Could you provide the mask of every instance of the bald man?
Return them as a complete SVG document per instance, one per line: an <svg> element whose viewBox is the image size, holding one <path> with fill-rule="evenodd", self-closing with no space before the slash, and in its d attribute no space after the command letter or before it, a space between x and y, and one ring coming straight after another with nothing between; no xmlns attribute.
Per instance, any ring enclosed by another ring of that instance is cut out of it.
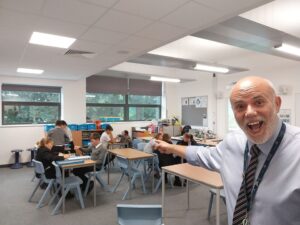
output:
<svg viewBox="0 0 300 225"><path fill-rule="evenodd" d="M212 170L220 172L224 185L224 189L226 197L226 204L228 216L228 224L237 225L251 224L252 225L293 225L300 224L300 128L289 125L282 122L277 115L281 105L281 101L280 97L276 95L274 88L271 82L260 77L246 77L237 82L232 89L230 99L235 118L241 130L229 133L222 142L215 147L208 148L199 146L186 146L170 145L161 141L157 141L156 148L163 152L175 154L186 158L189 163Z"/></svg>

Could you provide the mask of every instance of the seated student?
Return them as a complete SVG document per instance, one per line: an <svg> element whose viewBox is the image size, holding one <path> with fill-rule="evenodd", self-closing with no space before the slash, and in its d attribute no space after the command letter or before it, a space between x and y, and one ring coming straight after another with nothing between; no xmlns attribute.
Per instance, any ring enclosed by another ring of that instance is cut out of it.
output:
<svg viewBox="0 0 300 225"><path fill-rule="evenodd" d="M129 137L129 133L128 130L124 130L120 136L119 135L120 139L120 143L124 143L126 148L131 148L132 146L132 140L130 136Z"/></svg>
<svg viewBox="0 0 300 225"><path fill-rule="evenodd" d="M56 175L55 168L52 163L54 161L59 161L69 157L68 153L63 155L65 156L58 156L57 153L53 152L53 142L54 141L49 138L43 138L40 142L39 147L37 151L36 160L40 161L44 164L45 174L46 178L52 179L56 178ZM93 167L83 167L81 168L77 168L73 169L73 174L79 177L80 177L83 182L81 185L81 190L85 190L85 188L87 184L88 179L85 175L86 172L93 171ZM92 190L93 186L93 182L91 182L89 190L89 192Z"/></svg>
<svg viewBox="0 0 300 225"><path fill-rule="evenodd" d="M177 145L189 146L190 145L198 145L196 141L193 139L193 135L188 133L185 133L183 136L183 140L177 142Z"/></svg>
<svg viewBox="0 0 300 225"><path fill-rule="evenodd" d="M52 149L53 149L54 143L52 139L48 138L43 138L39 143L39 144L36 156L36 160L40 161L43 165L44 166L45 174L46 178L51 179L55 179L56 177L56 175L55 168L52 163L54 161L59 161L69 157L69 155L59 156L55 153L54 153Z"/></svg>
<svg viewBox="0 0 300 225"><path fill-rule="evenodd" d="M99 170L102 168L103 163L105 155L107 151L107 147L105 143L101 143L100 140L100 134L98 133L92 133L90 137L91 145L87 148L78 148L84 153L91 153L91 159L96 161L96 169Z"/></svg>
<svg viewBox="0 0 300 225"><path fill-rule="evenodd" d="M64 151L65 144L68 144L69 142L69 138L64 129L64 122L63 124L62 120L57 120L55 124L55 128L52 129L48 131L48 137L52 139L54 143L53 150L53 152L59 153L59 152L63 153Z"/></svg>
<svg viewBox="0 0 300 225"><path fill-rule="evenodd" d="M180 157L174 157L174 155L172 154L168 154L160 153L158 150L158 154L159 164L160 168L166 166L174 165L176 164L180 164L181 162L181 161ZM163 141L168 142L166 143L172 144L171 138L169 134L165 133L164 135L163 133ZM174 186L181 186L181 182L178 176L175 176ZM165 182L167 182L167 175L166 178Z"/></svg>

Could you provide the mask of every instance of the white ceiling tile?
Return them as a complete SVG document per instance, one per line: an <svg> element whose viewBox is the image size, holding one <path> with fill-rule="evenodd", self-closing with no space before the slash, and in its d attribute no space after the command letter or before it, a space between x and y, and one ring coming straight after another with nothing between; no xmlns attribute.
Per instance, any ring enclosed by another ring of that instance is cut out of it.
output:
<svg viewBox="0 0 300 225"><path fill-rule="evenodd" d="M81 35L84 31L88 29L88 26L77 24L72 23L68 22L64 22L60 20L55 19L47 18L44 17L39 20L37 26L35 27L35 31L46 33L71 37L76 38Z"/></svg>
<svg viewBox="0 0 300 225"><path fill-rule="evenodd" d="M23 1L17 0L1 0L0 3L0 7L11 9L23 12L38 13L40 13L41 10L44 2L44 0L27 0Z"/></svg>
<svg viewBox="0 0 300 225"><path fill-rule="evenodd" d="M98 5L102 6L109 7L113 6L115 3L119 1L120 0L82 0L80 1L92 3Z"/></svg>
<svg viewBox="0 0 300 225"><path fill-rule="evenodd" d="M111 47L111 45L103 44L92 42L90 42L82 40L77 40L71 47L71 49L79 50L84 51L88 51L98 53L98 54L101 53Z"/></svg>
<svg viewBox="0 0 300 225"><path fill-rule="evenodd" d="M210 8L201 5L193 2L190 2L175 11L167 16L161 19L163 21L170 24L180 26L189 29L201 28L220 16L220 14Z"/></svg>
<svg viewBox="0 0 300 225"><path fill-rule="evenodd" d="M252 8L259 5L272 1L273 0L256 0L238 1L238 2L235 0L208 0L210 1L204 0L194 0L194 1L206 6L208 6L219 11L222 11L223 14L227 14L226 11L231 12L232 14L232 9L237 8L240 10L243 9L250 7ZM239 7L236 7L237 3Z"/></svg>
<svg viewBox="0 0 300 225"><path fill-rule="evenodd" d="M77 0L46 0L46 3L43 11L44 15L48 16L48 17L60 19L64 21L74 22L77 23L81 24L90 25L94 23L97 19L107 11L107 8L102 7L89 4L88 3L80 2Z"/></svg>
<svg viewBox="0 0 300 225"><path fill-rule="evenodd" d="M82 35L80 39L97 42L107 44L115 44L129 36L126 34L120 33L112 31L110 31L98 28L91 28L83 35Z"/></svg>
<svg viewBox="0 0 300 225"><path fill-rule="evenodd" d="M95 25L95 26L111 30L125 33L132 34L140 30L144 27L153 22L152 21L152 20L147 19L137 16L113 10L111 10L101 18Z"/></svg>
<svg viewBox="0 0 300 225"><path fill-rule="evenodd" d="M189 1L190 0L162 0L164 1L158 0L121 0L121 1L113 7L117 9L137 15L152 19L158 19L167 14L171 12L181 5Z"/></svg>
<svg viewBox="0 0 300 225"><path fill-rule="evenodd" d="M148 26L144 29L137 33L136 35L144 37L152 38L153 39L160 40L164 41L172 39L185 33L187 30L183 28L181 28L174 26L161 22L155 22L155 23Z"/></svg>
<svg viewBox="0 0 300 225"><path fill-rule="evenodd" d="M151 39L134 36L130 36L130 37L120 42L120 43L116 46L121 48L126 48L130 49L143 51L156 48L160 43L160 41Z"/></svg>

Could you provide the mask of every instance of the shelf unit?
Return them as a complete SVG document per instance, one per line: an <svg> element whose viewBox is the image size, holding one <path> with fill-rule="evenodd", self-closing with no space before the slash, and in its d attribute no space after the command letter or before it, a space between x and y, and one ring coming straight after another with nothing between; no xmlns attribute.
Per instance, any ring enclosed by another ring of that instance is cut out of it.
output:
<svg viewBox="0 0 300 225"><path fill-rule="evenodd" d="M101 129L99 130L88 130L72 131L72 133L73 141L75 146L84 146L83 141L88 140L89 140L90 135L95 132L100 134L100 135L105 131Z"/></svg>

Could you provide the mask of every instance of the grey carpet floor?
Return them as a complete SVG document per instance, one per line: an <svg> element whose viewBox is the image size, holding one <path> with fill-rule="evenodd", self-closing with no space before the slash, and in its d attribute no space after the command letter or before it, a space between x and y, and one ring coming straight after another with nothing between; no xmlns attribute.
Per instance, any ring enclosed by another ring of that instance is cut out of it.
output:
<svg viewBox="0 0 300 225"><path fill-rule="evenodd" d="M98 184L96 185L97 195L97 206L93 208L93 192L84 200L86 208L81 210L79 203L74 199L66 200L66 213L52 216L50 214L53 208L47 205L39 209L35 209L36 203L27 201L37 181L30 182L34 172L32 168L23 167L22 169L14 170L7 168L0 168L0 225L101 225L117 225L117 217L116 206L118 203L129 204L161 204L161 190L154 194L143 194L139 183L132 194L132 199L123 201L121 199L127 186L127 179L124 178L116 192L114 193L104 191ZM213 204L212 214L210 220L207 220L207 213L210 194L209 189L203 185L192 184L190 190L190 209L186 211L187 201L185 188L177 187L171 188L167 185L166 194L166 214L165 225L211 225L215 224L215 207ZM221 225L227 224L227 218L225 205L221 201ZM120 175L117 169L113 168L111 174L111 187L114 184ZM38 190L33 200L37 201L42 194L42 190ZM147 190L150 190L151 181L147 186Z"/></svg>

